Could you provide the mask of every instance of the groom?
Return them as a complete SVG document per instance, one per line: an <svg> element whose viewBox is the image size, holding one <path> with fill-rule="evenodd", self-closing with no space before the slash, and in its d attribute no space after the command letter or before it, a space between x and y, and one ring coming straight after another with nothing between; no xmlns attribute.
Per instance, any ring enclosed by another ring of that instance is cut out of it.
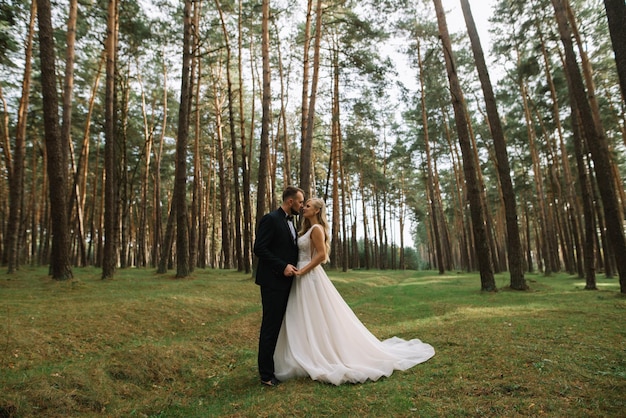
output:
<svg viewBox="0 0 626 418"><path fill-rule="evenodd" d="M302 189L292 186L287 186L283 193L281 206L275 210L263 216L258 226L254 248L254 252L258 259L255 283L260 286L263 313L259 339L258 360L258 366L262 385L276 386L280 383L274 375L274 361L273 357L279 333L286 309L293 278L297 272L296 266L298 258L297 235L292 215L298 215L303 207L304 201L304 193Z"/></svg>

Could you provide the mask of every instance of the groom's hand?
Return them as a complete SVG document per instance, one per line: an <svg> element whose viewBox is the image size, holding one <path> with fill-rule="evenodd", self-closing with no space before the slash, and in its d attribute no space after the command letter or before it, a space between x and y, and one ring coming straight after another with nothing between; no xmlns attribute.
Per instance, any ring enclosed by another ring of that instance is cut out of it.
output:
<svg viewBox="0 0 626 418"><path fill-rule="evenodd" d="M296 267L291 264L288 264L285 269L284 271L284 275L288 277L292 277L296 275L298 270L297 269Z"/></svg>

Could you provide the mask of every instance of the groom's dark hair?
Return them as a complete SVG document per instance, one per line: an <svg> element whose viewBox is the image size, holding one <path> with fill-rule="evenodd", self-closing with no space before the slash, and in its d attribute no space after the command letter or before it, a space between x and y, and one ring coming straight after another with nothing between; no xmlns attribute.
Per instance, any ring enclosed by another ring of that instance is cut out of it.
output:
<svg viewBox="0 0 626 418"><path fill-rule="evenodd" d="M283 203L284 202L291 197L295 197L298 192L301 192L304 197L304 191L301 189L297 187L293 186L287 186L284 190L282 196Z"/></svg>

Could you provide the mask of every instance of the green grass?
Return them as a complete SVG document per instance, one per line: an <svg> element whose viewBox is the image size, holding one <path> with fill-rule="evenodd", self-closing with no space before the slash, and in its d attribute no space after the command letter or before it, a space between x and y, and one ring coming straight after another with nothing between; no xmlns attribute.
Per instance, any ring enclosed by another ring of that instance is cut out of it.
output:
<svg viewBox="0 0 626 418"><path fill-rule="evenodd" d="M620 294L617 279L598 278L599 291L583 291L585 281L563 275L550 277L527 275L532 290L525 292L505 290L495 293L481 293L478 275L450 273L441 277L435 272L356 271L330 274L338 290L372 332L382 339L394 336L420 339L435 346L436 357L411 369L374 382L336 387L304 379L292 380L274 389L260 387L256 370L256 350L260 313L259 290L250 278L234 271L200 270L189 279L179 280L147 270L119 270L114 281L101 281L98 269L74 269L75 281L55 282L46 277L47 269L24 269L16 275L0 279L0 417L64 417L119 416L153 417L274 416L329 417L333 416L494 417L538 416L563 417L617 417L626 415L626 330L622 324L626 313L626 298ZM507 277L497 276L498 287L506 289Z"/></svg>

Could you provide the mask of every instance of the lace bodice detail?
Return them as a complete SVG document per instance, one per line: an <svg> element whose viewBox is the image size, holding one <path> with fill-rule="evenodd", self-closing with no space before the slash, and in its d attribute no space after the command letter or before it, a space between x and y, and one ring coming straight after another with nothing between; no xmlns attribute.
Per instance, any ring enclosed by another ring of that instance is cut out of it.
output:
<svg viewBox="0 0 626 418"><path fill-rule="evenodd" d="M312 258L312 251L315 251L311 247L311 238L310 236L313 229L314 228L319 226L313 225L308 231L298 238L297 242L299 251L298 263L309 262Z"/></svg>

